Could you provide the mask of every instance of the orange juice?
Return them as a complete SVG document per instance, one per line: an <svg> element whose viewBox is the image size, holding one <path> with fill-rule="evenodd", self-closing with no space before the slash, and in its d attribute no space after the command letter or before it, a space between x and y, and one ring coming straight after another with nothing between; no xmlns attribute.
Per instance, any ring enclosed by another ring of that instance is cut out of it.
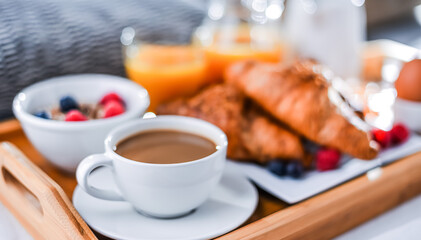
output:
<svg viewBox="0 0 421 240"><path fill-rule="evenodd" d="M127 74L129 78L143 86L149 93L151 102L149 110L152 111L161 103L180 97L192 95L204 84L206 68L201 52L192 46L173 46L151 45L139 46L138 53L131 58L126 58L125 65Z"/></svg>
<svg viewBox="0 0 421 240"><path fill-rule="evenodd" d="M282 57L284 48L279 36L274 29L268 27L256 26L250 26L247 24L240 24L236 26L222 26L215 30L209 31L208 34L203 35L199 32L196 33L196 40L203 46L207 68L207 79L209 83L213 83L222 81L224 71L230 65L238 61L250 59L267 62L278 62L282 60Z"/></svg>
<svg viewBox="0 0 421 240"><path fill-rule="evenodd" d="M260 51L254 50L248 45L244 45L240 44L235 46L228 50L219 50L215 47L210 47L204 50L205 52L205 57L207 64L207 71L208 75L207 77L209 82L217 82L222 81L223 75L226 68L232 64L239 61L248 59L252 59L267 62L277 62L281 61L281 47L278 48L271 51Z"/></svg>

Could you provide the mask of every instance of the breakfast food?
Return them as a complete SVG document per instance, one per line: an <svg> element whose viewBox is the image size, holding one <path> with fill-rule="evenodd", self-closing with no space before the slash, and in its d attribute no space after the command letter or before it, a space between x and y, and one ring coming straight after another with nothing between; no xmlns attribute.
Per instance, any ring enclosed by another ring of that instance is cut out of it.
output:
<svg viewBox="0 0 421 240"><path fill-rule="evenodd" d="M111 100L103 105L104 107L104 109L103 118L107 118L119 115L125 112L125 108L123 104L120 102L115 100Z"/></svg>
<svg viewBox="0 0 421 240"><path fill-rule="evenodd" d="M212 154L218 150L217 145L209 139L205 137L185 132L173 130L149 130L147 131L141 132L128 137L120 141L115 148L115 152L119 155L134 161L157 164L170 164L188 162L203 158Z"/></svg>
<svg viewBox="0 0 421 240"><path fill-rule="evenodd" d="M59 107L60 107L60 111L64 113L69 111L73 109L79 109L79 105L78 104L74 98L70 96L66 96L62 98L61 98L59 102L60 102Z"/></svg>
<svg viewBox="0 0 421 240"><path fill-rule="evenodd" d="M289 176L293 178L301 178L304 174L306 169L316 169L320 171L328 171L340 167L343 153L362 159L371 159L375 158L379 150L398 145L406 141L409 137L409 131L404 124L397 124L389 131L373 129L364 122L340 94L332 88L329 81L322 73L326 73L324 68L311 61L299 62L292 65L282 65L249 61L234 64L226 73L225 82L207 87L193 97L180 99L160 105L157 109L157 114L169 114L182 115L204 119L220 127L226 134L228 138L228 155L230 159L242 161L249 160L266 165L267 170L278 176Z"/></svg>
<svg viewBox="0 0 421 240"><path fill-rule="evenodd" d="M165 45L141 44L136 47L136 52L130 51L132 54L126 54L125 65L127 75L130 79L144 87L148 92L150 99L149 111L154 111L159 104L166 101L173 100L180 97L193 95L205 82L206 65L200 50L194 46L186 45L174 46L176 45Z"/></svg>
<svg viewBox="0 0 421 240"><path fill-rule="evenodd" d="M382 148L383 149L384 149L401 144L408 140L410 134L409 130L404 124L400 123L396 123L390 131L386 131L379 129L374 129L373 128L372 133L374 140L378 142Z"/></svg>
<svg viewBox="0 0 421 240"><path fill-rule="evenodd" d="M299 137L286 128L276 120L271 117L256 105L248 100L233 86L225 84L220 84L209 87L194 97L187 99L181 99L159 106L157 110L157 114L174 114L200 118L210 122L218 126L226 133L229 142L227 154L229 158L242 160L245 159L249 160L254 159L262 163L270 160L274 158L291 159L304 159L304 152L302 144Z"/></svg>
<svg viewBox="0 0 421 240"><path fill-rule="evenodd" d="M65 116L65 121L85 121L89 119L83 115L80 111L73 109L74 110L70 110Z"/></svg>
<svg viewBox="0 0 421 240"><path fill-rule="evenodd" d="M287 66L282 66L278 64L262 63L254 61L244 61L231 66L226 73L226 81L234 85L269 113L292 129L310 140L327 147L334 148L358 158L365 159L372 159L378 155L378 146L371 138L369 126L359 118L338 92L331 87L329 82L324 78L322 74L316 73L317 65L310 61L300 62Z"/></svg>
<svg viewBox="0 0 421 240"><path fill-rule="evenodd" d="M258 34L256 34L256 28L242 21L235 21L231 23L229 28L222 27L217 24L209 28L205 22L203 26L198 28L193 37L193 42L201 46L203 50L203 54L206 62L206 76L209 83L222 83L224 71L232 64L239 61L247 59L252 59L267 62L280 62L286 54L286 50L285 42L280 36L278 28L259 28ZM229 29L229 33L225 30ZM235 3L236 1L231 2Z"/></svg>
<svg viewBox="0 0 421 240"><path fill-rule="evenodd" d="M53 107L51 109L38 112L33 115L40 118L63 121L84 121L103 118L107 118L111 117L116 116L125 112L125 105L124 100L116 93L112 92L107 94L102 97L98 104L85 104L87 103L80 104L71 96L65 96L61 98L59 102L59 106Z"/></svg>
<svg viewBox="0 0 421 240"><path fill-rule="evenodd" d="M278 176L290 176L294 178L301 178L304 174L304 169L302 164L298 161L279 161L279 159L275 159L275 160L268 162L267 166L266 166L269 171Z"/></svg>
<svg viewBox="0 0 421 240"><path fill-rule="evenodd" d="M392 145L397 145L402 143L408 140L410 133L410 132L406 125L405 125L401 123L396 123L391 130L392 140Z"/></svg>
<svg viewBox="0 0 421 240"><path fill-rule="evenodd" d="M407 100L421 102L421 59L415 59L407 63L405 63L400 73L398 78L395 83L396 91L397 89L397 94L399 98Z"/></svg>
<svg viewBox="0 0 421 240"><path fill-rule="evenodd" d="M339 165L341 154L340 152L334 149L324 148L322 148L317 151L315 158L316 166L317 170L322 171L326 171L334 169L336 169Z"/></svg>

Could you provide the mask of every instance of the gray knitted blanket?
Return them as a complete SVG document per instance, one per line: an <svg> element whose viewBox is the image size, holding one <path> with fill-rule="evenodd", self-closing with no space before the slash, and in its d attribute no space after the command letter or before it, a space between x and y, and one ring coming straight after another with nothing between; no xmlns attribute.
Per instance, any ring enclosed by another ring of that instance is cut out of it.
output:
<svg viewBox="0 0 421 240"><path fill-rule="evenodd" d="M73 73L103 73L119 75L124 75L121 50L119 39L122 29L127 26L133 27L142 38L160 38L189 40L192 31L201 23L203 16L204 2L197 0L0 0L0 120L12 116L11 106L14 95L23 88L33 83L50 77Z"/></svg>

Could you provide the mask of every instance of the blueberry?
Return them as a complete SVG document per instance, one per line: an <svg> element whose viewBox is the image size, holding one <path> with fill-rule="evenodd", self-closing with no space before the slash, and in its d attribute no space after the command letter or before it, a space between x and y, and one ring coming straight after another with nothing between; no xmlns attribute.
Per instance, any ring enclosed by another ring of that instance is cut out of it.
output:
<svg viewBox="0 0 421 240"><path fill-rule="evenodd" d="M34 116L45 119L50 119L48 115L45 111L40 111L42 112L38 112L34 114Z"/></svg>
<svg viewBox="0 0 421 240"><path fill-rule="evenodd" d="M287 175L291 176L293 178L301 178L304 174L304 169L302 163L297 161L292 161L287 164L286 169Z"/></svg>
<svg viewBox="0 0 421 240"><path fill-rule="evenodd" d="M286 169L287 163L283 161L279 160L273 160L268 163L267 168L269 171L279 176L285 176L286 174Z"/></svg>
<svg viewBox="0 0 421 240"><path fill-rule="evenodd" d="M60 99L60 110L64 113L65 113L73 109L79 109L79 107L75 99L70 96L65 96Z"/></svg>

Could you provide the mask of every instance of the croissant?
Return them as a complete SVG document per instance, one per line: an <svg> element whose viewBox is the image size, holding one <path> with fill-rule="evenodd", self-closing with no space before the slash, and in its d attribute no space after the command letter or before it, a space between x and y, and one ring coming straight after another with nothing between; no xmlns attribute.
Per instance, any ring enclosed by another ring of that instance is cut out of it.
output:
<svg viewBox="0 0 421 240"><path fill-rule="evenodd" d="M355 114L354 110L347 104L339 93L331 87L330 83L320 73L316 73L318 66L312 62L299 62L292 65L283 66L278 64L261 63L254 61L245 61L233 65L225 72L225 81L234 85L269 113L298 133L311 140L321 145L331 147L361 159L373 159L378 153L378 145L371 138L369 126Z"/></svg>
<svg viewBox="0 0 421 240"><path fill-rule="evenodd" d="M295 134L286 129L280 124L262 111L256 106L246 100L241 92L232 86L226 85L215 85L208 88L189 99L181 99L168 103L160 105L157 109L157 114L172 114L188 116L199 118L210 122L221 128L227 135L229 144L227 154L229 158L239 160L256 160L262 163L274 158L289 159L303 159L304 151L300 138Z"/></svg>

